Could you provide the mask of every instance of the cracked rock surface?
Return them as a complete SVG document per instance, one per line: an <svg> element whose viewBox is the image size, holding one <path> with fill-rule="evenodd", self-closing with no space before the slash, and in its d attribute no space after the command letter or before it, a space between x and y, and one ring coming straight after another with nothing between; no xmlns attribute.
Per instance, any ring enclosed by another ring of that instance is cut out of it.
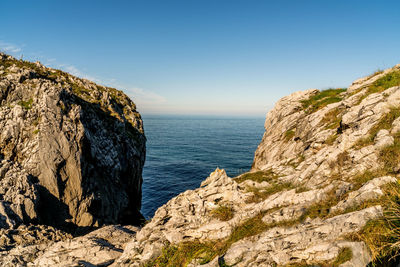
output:
<svg viewBox="0 0 400 267"><path fill-rule="evenodd" d="M383 199L388 187L398 184L400 164L387 156L386 149L396 149L400 141L400 86L394 85L380 91L368 89L390 73L400 71L399 65L391 69L357 80L346 90L331 91L327 96L315 89L295 93L281 99L267 115L264 135L255 155L251 171L234 178L228 177L224 170L216 169L196 190L188 190L171 199L157 210L152 220L140 227L133 227L116 218L130 218L129 212L139 204L127 198L126 185L132 186L134 192L140 189L141 180L127 180L126 173L139 173L144 149L141 121L129 99L116 105L109 89L85 91L79 86L92 84L87 81L69 77L79 85L64 86L62 75L56 75L57 85L51 86L55 81L44 81L32 89L32 104L29 94L22 94L12 101L17 104L0 106L1 142L0 191L0 224L5 237L1 239L0 263L6 266L157 266L166 254L171 257L182 248L188 258L183 266L270 266L323 265L330 266L346 250L348 254L339 266L365 267L374 258L371 250L363 240L352 238L371 222L382 218L386 208ZM40 204L45 195L43 187L64 204L71 202L73 212L69 221L77 225L93 225L110 224L88 234L74 238L63 232L53 228L36 229L37 235L52 236L37 243L34 237L18 238L20 233L13 230L33 232L17 225L41 219ZM97 169L80 167L85 174L104 172L119 179L83 179L70 164L75 164L78 154L84 159L92 159L102 166ZM39 79L36 74L10 66L0 75L20 75L14 79L2 79L4 90L14 92L8 86L10 81L21 84L32 79ZM98 195L66 190L78 182L93 188L101 187ZM85 105L96 102L102 111L106 104L110 117L97 117L97 113ZM67 97L79 93L81 103ZM57 133L48 138L41 131L51 131ZM41 151L43 146L51 152L44 155ZM76 173L76 180L64 179ZM133 157L121 158L122 151ZM91 147L81 155L82 147ZM48 95L41 97L44 90L49 90ZM126 165L139 168L126 170ZM61 123L53 118L63 117ZM40 142L41 138L46 138L46 144ZM127 126L127 121L138 133ZM43 175L53 178L46 181ZM40 115L38 124L33 122ZM112 192L112 197L103 201Z"/></svg>
<svg viewBox="0 0 400 267"><path fill-rule="evenodd" d="M145 158L145 139L141 118L133 102L124 94L116 89L100 86L87 80L78 78L61 71L45 67L39 63L32 63L15 59L5 54L0 55L0 228L13 229L22 224L43 224L69 230L119 223L130 224L138 223L141 218L140 212L141 200L142 170Z"/></svg>

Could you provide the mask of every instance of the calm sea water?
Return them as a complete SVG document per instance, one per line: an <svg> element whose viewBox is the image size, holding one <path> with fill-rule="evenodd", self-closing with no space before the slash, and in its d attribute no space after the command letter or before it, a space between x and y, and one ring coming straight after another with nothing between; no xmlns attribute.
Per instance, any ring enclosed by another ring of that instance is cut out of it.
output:
<svg viewBox="0 0 400 267"><path fill-rule="evenodd" d="M143 174L144 181L143 185L142 212L146 218L151 218L157 208L164 204L173 197L186 190L197 188L204 179L217 167L225 169L228 175L232 177L249 170L253 161L254 153L262 137L264 130L264 118L238 118L216 117L162 116L143 116L145 132L147 139L147 154Z"/></svg>

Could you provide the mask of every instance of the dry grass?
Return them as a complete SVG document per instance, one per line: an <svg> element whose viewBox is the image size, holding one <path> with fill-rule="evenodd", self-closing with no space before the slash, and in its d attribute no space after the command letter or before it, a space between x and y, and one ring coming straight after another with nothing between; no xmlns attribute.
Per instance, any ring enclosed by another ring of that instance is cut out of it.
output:
<svg viewBox="0 0 400 267"><path fill-rule="evenodd" d="M166 245L163 250L160 256L145 265L147 267L153 266L162 267L184 267L194 259L199 259L201 264L207 263L219 255L223 255L231 246L234 243L245 238L257 235L270 229L277 226L286 227L292 226L300 222L298 218L296 219L269 224L265 224L262 219L265 213L261 213L256 216L245 221L234 228L231 234L227 239L219 241L209 241L201 242L197 240L196 241L184 242L176 246Z"/></svg>
<svg viewBox="0 0 400 267"><path fill-rule="evenodd" d="M338 255L332 264L334 266L339 266L339 265L348 261L352 259L353 255L351 248L345 247L340 250Z"/></svg>
<svg viewBox="0 0 400 267"><path fill-rule="evenodd" d="M336 133L334 134L333 134L326 139L325 144L330 145L332 145L336 140L338 136Z"/></svg>
<svg viewBox="0 0 400 267"><path fill-rule="evenodd" d="M285 132L284 137L285 141L287 142L291 140L295 135L295 131L293 130L289 130Z"/></svg>
<svg viewBox="0 0 400 267"><path fill-rule="evenodd" d="M385 195L379 199L379 203L384 209L384 215L382 218L369 221L361 231L348 235L347 238L356 241L364 241L369 248L372 254L375 264L382 266L381 263L387 263L392 258L399 255L400 247L400 187L399 183L385 185L384 189Z"/></svg>
<svg viewBox="0 0 400 267"><path fill-rule="evenodd" d="M232 206L231 205L223 204L221 205L220 205L215 209L211 211L211 215L221 221L227 221L233 218L234 214L234 210Z"/></svg>
<svg viewBox="0 0 400 267"><path fill-rule="evenodd" d="M307 218L314 219L318 217L321 218L325 218L329 216L330 214L331 207L335 206L342 198L337 196L335 190L330 190L326 195L325 199L319 202L313 204L307 208L301 219L304 220Z"/></svg>
<svg viewBox="0 0 400 267"><path fill-rule="evenodd" d="M276 193L286 190L293 189L294 185L291 183L282 183L276 182L271 184L271 186L264 188L248 188L248 191L253 193L252 197L246 200L247 203L257 203L263 200Z"/></svg>
<svg viewBox="0 0 400 267"><path fill-rule="evenodd" d="M332 261L328 261L315 263L309 264L303 261L302 263L290 264L284 266L286 267L310 267L314 266L323 267L337 267L353 258L353 254L351 248L345 247L344 246L339 252L336 258Z"/></svg>
<svg viewBox="0 0 400 267"><path fill-rule="evenodd" d="M368 136L359 140L354 146L354 148L359 149L365 146L366 146L370 145L374 143L374 140L378 132L383 129L390 129L392 126L392 124L396 118L400 117L400 108L394 107L392 107L388 113L383 116L382 117L377 124L370 129L368 133Z"/></svg>
<svg viewBox="0 0 400 267"><path fill-rule="evenodd" d="M391 174L395 173L399 171L400 163L400 135L399 133L394 136L394 143L391 145L383 148L380 152L380 158L383 163L384 163L384 167L386 172Z"/></svg>
<svg viewBox="0 0 400 267"><path fill-rule="evenodd" d="M342 109L340 108L335 108L325 114L325 115L321 121L321 123L326 125L325 128L326 129L336 129L340 127L340 123L342 119L341 112L342 114Z"/></svg>
<svg viewBox="0 0 400 267"><path fill-rule="evenodd" d="M265 171L249 172L241 175L233 179L238 183L240 183L246 180L251 180L260 183L264 181L270 181L278 178L279 176L275 174L274 173L272 170L267 170Z"/></svg>

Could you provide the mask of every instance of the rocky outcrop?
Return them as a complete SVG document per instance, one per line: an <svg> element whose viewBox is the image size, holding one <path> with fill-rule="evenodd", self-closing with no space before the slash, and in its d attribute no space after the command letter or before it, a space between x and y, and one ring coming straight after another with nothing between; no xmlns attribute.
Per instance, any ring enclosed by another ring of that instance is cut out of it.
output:
<svg viewBox="0 0 400 267"><path fill-rule="evenodd" d="M40 64L17 60L4 54L0 55L0 227L12 229L21 224L44 224L67 230L79 229L117 223L132 224L138 223L141 218L140 212L141 200L142 170L145 158L145 139L141 118L133 102L124 94L116 89L100 86L87 80L78 78L61 71L48 68Z"/></svg>
<svg viewBox="0 0 400 267"><path fill-rule="evenodd" d="M357 81L347 89L331 89L326 91L310 90L295 93L280 100L267 115L265 125L266 131L255 155L252 171L231 180L223 170L217 170L206 179L198 189L186 191L159 208L149 224L143 227L127 245L121 257L115 261L115 266L139 266L146 264L157 266L166 262L173 266L293 266L301 264L335 266L365 266L382 253L382 247L372 247L379 239L379 232L384 226L385 214L391 213L400 193L397 181L400 168L400 139L399 133L400 109L400 65ZM374 230L372 225L381 225ZM376 236L367 236L376 231Z"/></svg>
<svg viewBox="0 0 400 267"><path fill-rule="evenodd" d="M388 261L394 250L399 250L398 229L391 229L400 216L398 200L400 196L400 186L398 180L400 169L400 65L356 81L348 89L310 90L295 93L280 100L267 115L264 136L255 154L252 170L232 179L223 170L217 169L201 184L200 188L182 193L158 209L152 219L140 228L125 226L107 226L81 237L69 238L67 234L50 229L55 237L41 242L11 240L14 234L7 232L9 239L4 239L3 244L12 247L0 262L11 266L15 263L32 266L94 266L205 266L209 267L226 266L365 266L380 256L388 256L380 259ZM21 156L15 155L13 160L6 160L9 167L4 172L4 183L15 183L14 189L3 194L8 200L0 208L2 224L10 228L16 221L39 220L41 213L34 213L37 203L41 203L40 184L42 180L22 163L29 161L15 161ZM108 157L114 158L112 150L107 150L102 160L106 162ZM16 194L22 195L16 203L11 200ZM91 149L92 156L102 151ZM19 233L14 235L18 239Z"/></svg>

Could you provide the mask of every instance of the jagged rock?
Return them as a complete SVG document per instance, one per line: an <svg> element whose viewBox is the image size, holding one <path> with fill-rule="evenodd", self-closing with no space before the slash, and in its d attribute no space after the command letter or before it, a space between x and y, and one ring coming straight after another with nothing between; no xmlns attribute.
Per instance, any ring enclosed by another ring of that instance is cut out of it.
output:
<svg viewBox="0 0 400 267"><path fill-rule="evenodd" d="M262 266L273 266L273 264L283 265L289 263L305 261L310 264L314 262L328 261L333 259L337 256L340 247L345 247L335 242L340 236L360 230L368 220L376 218L382 215L382 209L379 205L359 211L334 217L323 221L317 219L307 223L288 228L281 227L272 229L256 236L244 239L232 245L224 256L225 263L228 265L243 266L255 265Z"/></svg>
<svg viewBox="0 0 400 267"><path fill-rule="evenodd" d="M145 157L145 140L141 118L133 102L122 91L97 85L87 80L78 78L63 72L45 67L39 64L16 60L9 56L1 54L2 73L0 77L0 150L0 227L14 228L23 223L41 223L68 229L91 227L114 223L138 223L142 218L139 212L141 204L141 175Z"/></svg>
<svg viewBox="0 0 400 267"><path fill-rule="evenodd" d="M138 266L151 266L160 255L177 252L184 244L194 244L195 250L202 243L215 245L189 254L188 266L278 266L301 264L317 265L322 264L329 265L345 250L352 253L340 266L364 267L371 262L373 254L362 238L351 239L373 220L381 219L387 210L383 198L388 184L395 185L400 164L397 153L399 125L400 86L393 86L382 91L369 89L374 83L392 72L400 70L399 64L393 68L356 81L346 90L330 91L335 96L320 107L311 102L323 98L318 90L313 89L283 97L267 115L265 125L266 131L256 152L251 172L233 179L227 176L224 170L216 169L196 190L188 190L173 198L157 210L152 220L141 228L107 226L84 236L66 240L61 233L47 238L21 238L22 233L9 228L0 241L6 252L0 252L0 261L3 265L60 266L83 265ZM121 134L130 129L114 124L116 133L107 127L99 133L100 125L104 122L90 106L94 102L110 111L111 119L131 124L139 133L130 144L128 152L136 156L134 167L140 169L142 129L141 122L130 101L114 104L115 91L105 88L96 90L90 82L55 72L47 80L37 68L46 69L39 64L34 64L29 70L21 69L18 65L0 69L0 102L5 94L8 102L25 101L19 104L0 107L0 125L3 130L0 137L1 153L0 180L0 193L5 196L0 201L0 222L4 227L15 228L22 222L42 219L40 209L44 188L66 203L73 197L68 186L78 180L67 180L61 188L58 180L47 180L43 178L59 173L61 182L75 172L70 167L81 151L83 144L76 139L89 141L90 150L82 157L94 159L102 166L115 166L106 173L118 178L126 162L120 158L120 141L127 142ZM71 204L74 209L85 210L70 220L77 225L92 225L115 222L115 213L104 208L110 206L125 209L120 202L106 203L100 217L90 207L100 205L97 201L109 194L102 191L100 196L92 195L81 203ZM32 122L38 115L45 117L38 122L40 130L35 136L41 136L42 131L63 130L47 137L35 138L32 125L22 125L26 121ZM39 81L34 90L35 99L30 104L19 89ZM103 177L104 190L115 185ZM41 145L51 152L43 156ZM256 178L257 173L265 173L264 179ZM223 217L217 216L219 210L228 213ZM54 124L62 116L62 126ZM107 138L111 135L117 137L109 142ZM36 154L41 155L42 161L37 161ZM41 138L45 138L46 144L40 142ZM14 185L13 189L8 188L7 184ZM79 196L88 196L78 191ZM204 254L208 262L204 265ZM12 201L15 195L19 201ZM116 199L126 199L120 195ZM3 60L8 57L0 54Z"/></svg>
<svg viewBox="0 0 400 267"><path fill-rule="evenodd" d="M396 183L397 179L393 177L389 176L385 176L383 177L375 178L370 181L366 182L361 188L355 191L349 193L346 199L341 201L336 205L331 208L332 212L344 211L348 208L357 207L365 201L376 199L384 194L381 188L384 185L390 183Z"/></svg>
<svg viewBox="0 0 400 267"><path fill-rule="evenodd" d="M33 266L87 266L107 266L111 264L122 254L125 244L133 238L138 230L138 228L130 226L117 226L107 226L92 232L84 236L65 241L54 243L46 249L45 253L36 258L32 265Z"/></svg>
<svg viewBox="0 0 400 267"><path fill-rule="evenodd" d="M72 238L71 235L56 229L50 226L38 225L31 225L29 226L21 225L16 229L0 229L0 266L25 266L30 263L45 251L52 243Z"/></svg>

